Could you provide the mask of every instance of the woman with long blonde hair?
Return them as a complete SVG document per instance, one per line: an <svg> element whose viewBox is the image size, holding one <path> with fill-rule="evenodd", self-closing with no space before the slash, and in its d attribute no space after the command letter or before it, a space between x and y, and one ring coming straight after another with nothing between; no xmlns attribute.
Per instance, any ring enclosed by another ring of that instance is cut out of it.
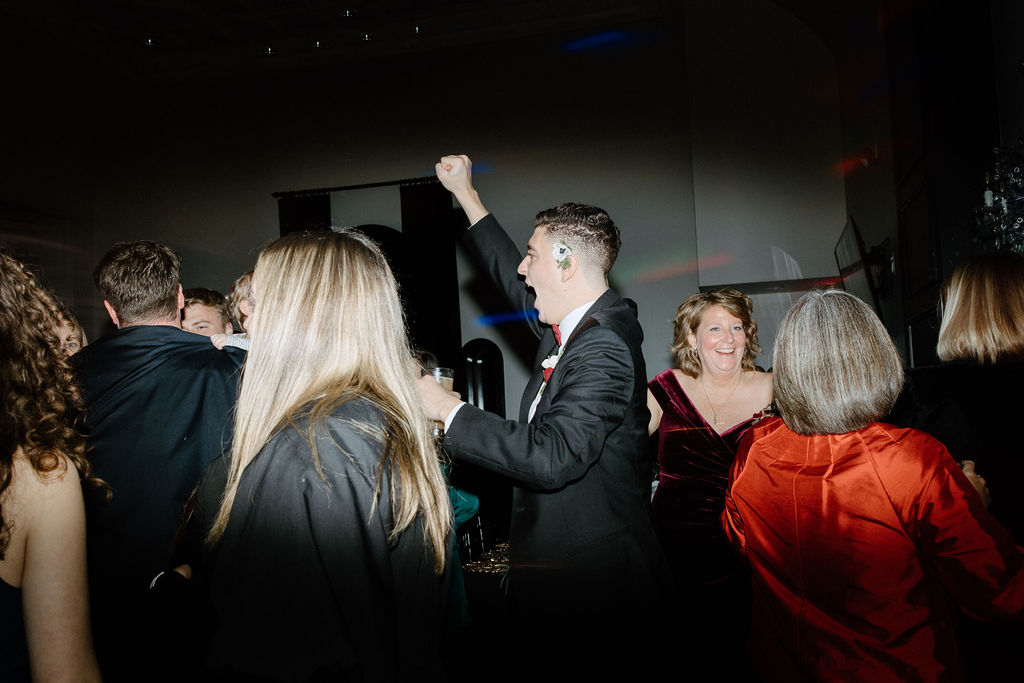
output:
<svg viewBox="0 0 1024 683"><path fill-rule="evenodd" d="M331 231L284 236L261 251L252 282L251 346L242 379L229 462L218 485L213 470L199 491L199 507L211 513L206 568L217 624L207 661L215 674L277 680L432 680L441 677L440 646L453 537L447 489L415 385L416 375L394 277L377 245L357 231Z"/></svg>
<svg viewBox="0 0 1024 683"><path fill-rule="evenodd" d="M80 391L57 338L57 302L40 286L19 261L0 251L0 399L4 408L0 413L0 681L100 681L100 676L92 646L86 573L86 531L82 481L106 487L91 475L85 452Z"/></svg>

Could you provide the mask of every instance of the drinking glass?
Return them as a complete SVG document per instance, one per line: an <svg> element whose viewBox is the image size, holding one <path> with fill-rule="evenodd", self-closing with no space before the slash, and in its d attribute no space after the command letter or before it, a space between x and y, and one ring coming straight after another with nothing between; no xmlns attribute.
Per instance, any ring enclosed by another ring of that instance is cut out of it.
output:
<svg viewBox="0 0 1024 683"><path fill-rule="evenodd" d="M434 367L427 371L442 387L448 391L454 391L454 373L453 369L444 367ZM439 438L443 437L444 431L444 422L435 422L432 430L432 434L435 438Z"/></svg>

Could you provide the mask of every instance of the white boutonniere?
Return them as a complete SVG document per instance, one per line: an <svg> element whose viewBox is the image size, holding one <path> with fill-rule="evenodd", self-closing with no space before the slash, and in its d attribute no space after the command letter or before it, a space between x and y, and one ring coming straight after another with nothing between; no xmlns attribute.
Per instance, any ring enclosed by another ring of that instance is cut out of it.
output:
<svg viewBox="0 0 1024 683"><path fill-rule="evenodd" d="M560 241L554 244L552 248L552 256L560 269L567 269L570 265L569 257L573 254L573 250L564 243Z"/></svg>
<svg viewBox="0 0 1024 683"><path fill-rule="evenodd" d="M545 358L542 362L542 366L543 382L538 393L543 393L554 370L560 358L565 347L564 345L559 348L558 353Z"/></svg>
<svg viewBox="0 0 1024 683"><path fill-rule="evenodd" d="M557 364L560 357L561 353L553 355L546 358L542 361L542 369L554 369Z"/></svg>

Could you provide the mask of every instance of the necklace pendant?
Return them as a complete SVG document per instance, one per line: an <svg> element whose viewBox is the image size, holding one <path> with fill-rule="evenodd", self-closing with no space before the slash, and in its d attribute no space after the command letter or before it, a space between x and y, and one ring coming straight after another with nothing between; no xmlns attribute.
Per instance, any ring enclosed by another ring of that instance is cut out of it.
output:
<svg viewBox="0 0 1024 683"><path fill-rule="evenodd" d="M717 412L713 412L713 424L717 424L719 423L718 419Z"/></svg>

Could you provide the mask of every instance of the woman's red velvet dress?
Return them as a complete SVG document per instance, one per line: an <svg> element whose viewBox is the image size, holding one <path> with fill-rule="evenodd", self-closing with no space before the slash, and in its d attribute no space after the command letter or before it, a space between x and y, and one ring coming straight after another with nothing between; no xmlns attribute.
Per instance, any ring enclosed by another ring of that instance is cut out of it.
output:
<svg viewBox="0 0 1024 683"><path fill-rule="evenodd" d="M658 432L659 481L652 503L653 522L675 580L679 601L679 621L672 625L679 652L692 656L691 672L703 662L719 676L736 679L744 678L742 655L736 655L736 643L745 640L750 609L750 580L746 570L727 541L720 522L730 468L740 441L763 412L719 434L709 425L684 392L672 370L666 370L650 381L648 386L663 411Z"/></svg>

